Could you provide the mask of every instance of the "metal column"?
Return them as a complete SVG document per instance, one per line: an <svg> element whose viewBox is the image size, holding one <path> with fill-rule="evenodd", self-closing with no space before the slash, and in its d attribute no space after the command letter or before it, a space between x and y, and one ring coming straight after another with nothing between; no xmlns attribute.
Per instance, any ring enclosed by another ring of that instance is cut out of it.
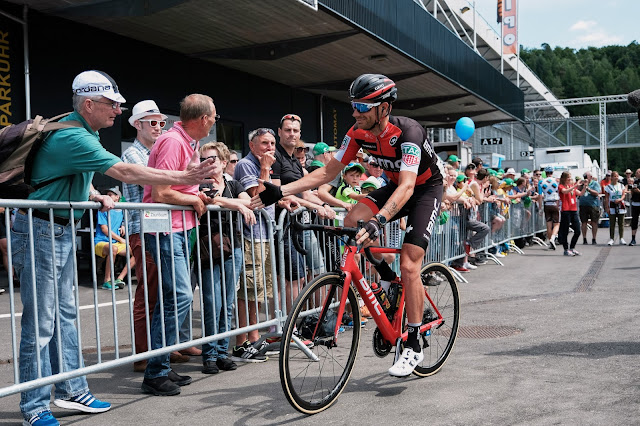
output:
<svg viewBox="0 0 640 426"><path fill-rule="evenodd" d="M600 158L601 174L600 179L604 178L605 174L608 169L607 148L607 125L606 106L606 102L599 102L599 116L600 138Z"/></svg>

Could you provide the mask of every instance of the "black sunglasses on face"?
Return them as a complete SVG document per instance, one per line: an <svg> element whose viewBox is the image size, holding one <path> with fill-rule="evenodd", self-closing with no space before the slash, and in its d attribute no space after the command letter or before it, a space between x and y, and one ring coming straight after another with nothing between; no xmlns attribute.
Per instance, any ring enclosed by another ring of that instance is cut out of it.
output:
<svg viewBox="0 0 640 426"><path fill-rule="evenodd" d="M229 160L229 163L234 164L238 162L240 160L236 159L232 159L234 160Z"/></svg>
<svg viewBox="0 0 640 426"><path fill-rule="evenodd" d="M297 152L303 152L301 151L308 152L309 152L309 147L296 147Z"/></svg>
<svg viewBox="0 0 640 426"><path fill-rule="evenodd" d="M207 160L208 159L212 159L214 163L217 160L218 156L214 155L211 156L205 157L200 157L200 161L203 162Z"/></svg>

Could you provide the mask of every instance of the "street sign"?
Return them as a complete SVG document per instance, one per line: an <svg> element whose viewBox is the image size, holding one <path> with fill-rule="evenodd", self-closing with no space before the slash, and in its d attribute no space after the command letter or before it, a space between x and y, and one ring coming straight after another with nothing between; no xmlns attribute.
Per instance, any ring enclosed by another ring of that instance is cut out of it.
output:
<svg viewBox="0 0 640 426"><path fill-rule="evenodd" d="M500 138L482 138L481 141L481 145L501 145L503 144L503 140L500 136Z"/></svg>

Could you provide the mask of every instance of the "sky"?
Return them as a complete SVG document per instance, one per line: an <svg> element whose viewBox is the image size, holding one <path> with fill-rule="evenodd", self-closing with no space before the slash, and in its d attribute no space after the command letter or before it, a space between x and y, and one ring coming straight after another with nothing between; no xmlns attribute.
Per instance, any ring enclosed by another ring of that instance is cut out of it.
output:
<svg viewBox="0 0 640 426"><path fill-rule="evenodd" d="M518 34L519 44L526 48L539 48L545 42L553 48L557 46L575 48L598 47L610 45L627 45L635 40L640 42L640 0L517 0L519 20ZM497 0L475 0L476 10L499 32L499 26L496 22ZM470 4L474 0L468 0Z"/></svg>

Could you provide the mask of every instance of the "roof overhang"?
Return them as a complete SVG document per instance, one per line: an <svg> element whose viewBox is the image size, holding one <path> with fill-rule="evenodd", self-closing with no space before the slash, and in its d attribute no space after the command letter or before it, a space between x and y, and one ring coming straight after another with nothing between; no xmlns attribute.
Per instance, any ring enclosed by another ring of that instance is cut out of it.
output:
<svg viewBox="0 0 640 426"><path fill-rule="evenodd" d="M41 12L71 20L280 83L312 92L345 103L349 84L358 75L369 72L385 74L396 81L400 99L394 106L394 113L415 118L424 125L432 127L448 127L464 116L472 117L478 127L494 123L524 119L523 95L517 88L415 2L408 0L373 2L362 0L320 0L317 11L296 0L243 1L233 0L40 0L14 0Z"/></svg>

